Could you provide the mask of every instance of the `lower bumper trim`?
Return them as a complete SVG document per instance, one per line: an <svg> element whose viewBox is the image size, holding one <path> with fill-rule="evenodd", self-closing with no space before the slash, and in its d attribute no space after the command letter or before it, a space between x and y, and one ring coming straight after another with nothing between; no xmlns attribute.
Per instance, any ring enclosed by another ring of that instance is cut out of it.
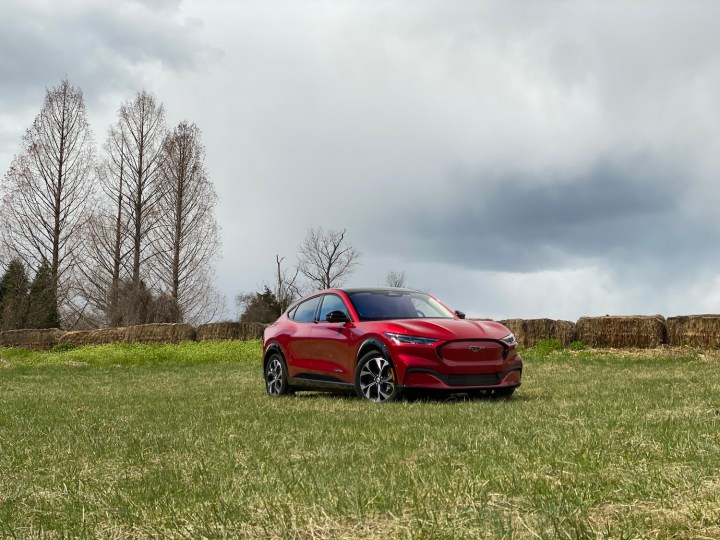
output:
<svg viewBox="0 0 720 540"><path fill-rule="evenodd" d="M447 387L453 388L468 387L495 387L500 385L505 386L519 386L520 382L521 368L515 367L501 372L485 374L473 374L451 375L440 373L433 370L422 368L415 368L409 367L405 373L403 384L404 387L409 387L436 386L436 384L413 383L408 380L414 378L413 375L425 375L438 380L438 382ZM502 384L503 380L513 372L518 372L517 378L510 384Z"/></svg>

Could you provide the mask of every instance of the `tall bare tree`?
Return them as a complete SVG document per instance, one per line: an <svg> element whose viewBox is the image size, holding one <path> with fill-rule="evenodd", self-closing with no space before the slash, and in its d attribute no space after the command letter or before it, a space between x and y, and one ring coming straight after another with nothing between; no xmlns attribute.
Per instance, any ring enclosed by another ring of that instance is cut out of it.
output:
<svg viewBox="0 0 720 540"><path fill-rule="evenodd" d="M204 165L205 150L201 142L201 133L196 125L183 121L169 133L163 144L160 183L160 193L158 201L159 216L155 233L158 248L156 270L162 287L178 304L184 319L195 322L203 322L213 317L218 306L217 296L212 286L213 264L220 247L218 226L214 214L217 197L213 184L208 179Z"/></svg>
<svg viewBox="0 0 720 540"><path fill-rule="evenodd" d="M150 269L144 269L145 264L156 255L153 233L159 217L158 205L161 194L160 184L163 144L166 134L164 106L157 102L154 96L146 91L137 92L134 99L121 105L116 130L110 135L115 139L112 143L121 157L123 183L119 196L124 202L124 211L129 224L128 236L132 255L130 273L132 281L137 285L150 274ZM119 214L121 221L125 217Z"/></svg>
<svg viewBox="0 0 720 540"><path fill-rule="evenodd" d="M52 293L62 307L67 307L72 299L77 266L81 257L83 238L81 232L89 217L92 204L92 173L94 162L94 150L82 92L65 78L57 87L47 90L42 109L24 136L22 152L14 158L5 180L2 208L2 241L9 255L20 257L28 267L36 269L49 264Z"/></svg>
<svg viewBox="0 0 720 540"><path fill-rule="evenodd" d="M151 294L157 283L152 282L158 249L156 231L158 226L162 179L161 173L162 147L166 132L164 110L152 94L142 90L131 100L122 103L119 109L117 122L109 129L97 175L100 198L86 229L87 246L86 262L83 266L84 280L83 295L91 308L84 316L94 324L114 326L127 323L127 309L122 308L121 301L142 302L144 294ZM135 296L128 300L129 291L135 291Z"/></svg>
<svg viewBox="0 0 720 540"><path fill-rule="evenodd" d="M277 301L278 312L277 316L281 315L300 294L300 289L297 283L297 280L300 270L296 267L293 272L282 268L282 263L286 257L276 256L276 272L273 292Z"/></svg>
<svg viewBox="0 0 720 540"><path fill-rule="evenodd" d="M130 230L129 213L126 207L126 197L128 168L125 155L127 150L127 135L121 123L110 128L104 148L103 158L97 169L97 178L101 193L87 228L87 250L83 268L84 277L82 290L84 297L91 306L91 311L85 315L96 320L97 324L107 324L114 326L120 324L118 305L122 279L129 274L131 262L129 258L134 247L128 242Z"/></svg>
<svg viewBox="0 0 720 540"><path fill-rule="evenodd" d="M357 267L361 253L345 240L346 230L339 231L329 230L318 227L309 229L306 233L299 250L299 271L309 280L310 284L318 289L332 288L341 285L344 281Z"/></svg>

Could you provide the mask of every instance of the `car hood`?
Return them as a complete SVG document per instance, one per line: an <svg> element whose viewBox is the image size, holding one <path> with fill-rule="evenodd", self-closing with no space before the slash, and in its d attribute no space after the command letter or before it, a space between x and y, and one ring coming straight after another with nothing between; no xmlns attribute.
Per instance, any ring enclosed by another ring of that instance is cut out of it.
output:
<svg viewBox="0 0 720 540"><path fill-rule="evenodd" d="M372 325L378 325L377 332L391 332L446 340L459 339L475 339L479 338L492 339L500 339L511 333L504 325L493 321L479 321L455 319L404 319L398 320L377 322Z"/></svg>

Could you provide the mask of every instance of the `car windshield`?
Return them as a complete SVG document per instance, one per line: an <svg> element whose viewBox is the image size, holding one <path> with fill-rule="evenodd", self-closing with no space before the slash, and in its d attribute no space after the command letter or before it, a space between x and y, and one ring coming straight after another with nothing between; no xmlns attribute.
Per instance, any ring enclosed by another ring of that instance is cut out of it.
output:
<svg viewBox="0 0 720 540"><path fill-rule="evenodd" d="M422 318L455 318L452 313L433 298L424 293L411 291L382 291L361 291L353 292L348 295L361 320L417 319Z"/></svg>

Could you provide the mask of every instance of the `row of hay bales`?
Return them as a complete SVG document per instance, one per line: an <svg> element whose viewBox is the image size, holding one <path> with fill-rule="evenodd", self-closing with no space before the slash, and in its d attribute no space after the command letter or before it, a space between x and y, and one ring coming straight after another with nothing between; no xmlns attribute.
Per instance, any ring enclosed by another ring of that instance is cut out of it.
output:
<svg viewBox="0 0 720 540"><path fill-rule="evenodd" d="M659 315L654 316L618 316L582 317L575 323L569 321L546 319L511 319L499 321L512 331L521 345L531 347L543 340L554 339L566 346L574 341L579 341L588 346L595 347L624 348L628 347L641 348L653 348L661 345L712 348L720 346L720 315L696 315L671 317L666 319Z"/></svg>
<svg viewBox="0 0 720 540"><path fill-rule="evenodd" d="M578 341L592 347L622 348L626 347L653 348L662 345L713 348L720 346L720 315L697 315L666 318L658 316L622 316L582 317L576 322L547 319L511 319L499 321L512 330L521 346L532 347L542 340L554 339L565 345ZM188 324L150 324L127 327L65 332L57 329L37 330L14 330L0 332L0 347L18 347L32 349L48 349L64 343L80 346L84 345L118 343L178 343L184 341L234 340L261 339L265 325L257 323L212 323L195 327Z"/></svg>
<svg viewBox="0 0 720 540"><path fill-rule="evenodd" d="M121 343L179 343L185 341L232 340L261 339L265 325L258 323L212 323L195 327L188 324L149 324L126 327L64 332L58 329L28 330L13 330L0 332L0 347L17 347L37 350L50 349L59 344L71 344L76 346Z"/></svg>

